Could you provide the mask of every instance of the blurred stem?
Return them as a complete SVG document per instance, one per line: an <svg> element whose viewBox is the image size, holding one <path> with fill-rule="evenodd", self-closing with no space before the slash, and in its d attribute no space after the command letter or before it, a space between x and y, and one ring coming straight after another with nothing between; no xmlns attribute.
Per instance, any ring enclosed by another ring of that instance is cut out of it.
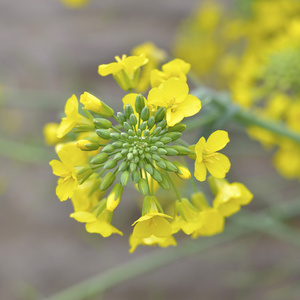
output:
<svg viewBox="0 0 300 300"><path fill-rule="evenodd" d="M57 294L45 300L81 300L90 298L105 291L106 290L128 280L132 279L182 258L197 254L221 245L244 235L250 233L254 230L266 233L280 240L287 242L300 248L299 232L287 225L270 217L269 214L274 212L274 208L265 210L266 212L255 213L239 212L239 214L231 218L231 223L227 225L225 232L221 235L209 238L201 239L198 241L190 240L174 248L170 248L167 250L159 250L140 258L131 261L99 274ZM284 205L286 207L284 215L278 216L283 219L289 217L288 211L294 211L287 208L291 205L294 209L295 203L291 202Z"/></svg>
<svg viewBox="0 0 300 300"><path fill-rule="evenodd" d="M24 143L18 142L3 138L0 138L0 156L2 156L17 160L18 161L29 163L38 163L42 162L49 161L52 157L51 153L46 150L45 148Z"/></svg>
<svg viewBox="0 0 300 300"><path fill-rule="evenodd" d="M186 122L187 128L186 130L191 130L208 124L218 120L219 116L221 118L225 115L229 116L231 120L232 119L246 127L249 126L257 126L277 134L291 139L300 144L300 134L294 132L287 128L285 124L281 122L272 121L258 116L254 113L249 110L245 110L237 104L233 103L227 93L219 93L213 90L206 88L198 88L191 92L191 93L201 99L207 104L211 104L215 106L221 110L218 112L211 112L206 115L202 117L195 118Z"/></svg>

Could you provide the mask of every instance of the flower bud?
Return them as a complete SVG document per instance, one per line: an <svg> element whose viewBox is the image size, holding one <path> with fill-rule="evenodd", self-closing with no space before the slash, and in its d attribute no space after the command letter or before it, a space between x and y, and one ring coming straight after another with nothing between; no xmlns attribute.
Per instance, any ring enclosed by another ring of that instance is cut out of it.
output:
<svg viewBox="0 0 300 300"><path fill-rule="evenodd" d="M166 165L166 169L167 171L176 172L178 171L177 167L170 161L168 160L164 160L164 161Z"/></svg>
<svg viewBox="0 0 300 300"><path fill-rule="evenodd" d="M97 129L94 131L98 134L97 135L106 140L107 140L111 139L110 135L110 131L106 129Z"/></svg>
<svg viewBox="0 0 300 300"><path fill-rule="evenodd" d="M162 178L162 181L159 182L159 185L164 189L168 191L170 188L170 187L167 177L163 174L161 174Z"/></svg>
<svg viewBox="0 0 300 300"><path fill-rule="evenodd" d="M131 122L131 125L135 126L137 123L137 119L135 115L133 114L131 114L129 118L130 124Z"/></svg>
<svg viewBox="0 0 300 300"><path fill-rule="evenodd" d="M111 124L112 125L110 121L106 119L102 118L94 118L93 121L94 124L96 129L107 129L111 128Z"/></svg>
<svg viewBox="0 0 300 300"><path fill-rule="evenodd" d="M158 109L155 114L154 119L155 117L155 122L157 123L163 120L166 114L166 108L164 107L162 107Z"/></svg>
<svg viewBox="0 0 300 300"><path fill-rule="evenodd" d="M120 138L120 134L115 132L111 133L110 132L110 137L114 140L118 141Z"/></svg>
<svg viewBox="0 0 300 300"><path fill-rule="evenodd" d="M145 104L144 97L140 94L138 94L135 101L135 109L138 114L140 114L142 110L145 106Z"/></svg>
<svg viewBox="0 0 300 300"><path fill-rule="evenodd" d="M165 128L167 124L166 120L164 120L160 121L157 125L157 127L161 127L163 130Z"/></svg>
<svg viewBox="0 0 300 300"><path fill-rule="evenodd" d="M123 125L124 129L127 131L132 129L132 128L128 122L124 122Z"/></svg>
<svg viewBox="0 0 300 300"><path fill-rule="evenodd" d="M166 150L163 148L158 148L157 153L157 154L162 155L166 155L168 153L167 150Z"/></svg>
<svg viewBox="0 0 300 300"><path fill-rule="evenodd" d="M141 112L140 115L140 116L143 121L147 121L149 119L150 115L150 111L148 107L144 107Z"/></svg>
<svg viewBox="0 0 300 300"><path fill-rule="evenodd" d="M167 134L166 137L168 137L172 139L172 141L174 141L180 138L182 134L179 132L171 132Z"/></svg>
<svg viewBox="0 0 300 300"><path fill-rule="evenodd" d="M112 185L114 181L116 176L111 172L108 172L104 177L101 182L100 187L101 191L105 191L106 190Z"/></svg>
<svg viewBox="0 0 300 300"><path fill-rule="evenodd" d="M150 164L146 164L145 166L145 170L150 174L152 175L153 173L153 166Z"/></svg>
<svg viewBox="0 0 300 300"><path fill-rule="evenodd" d="M130 172L127 170L123 172L120 178L121 184L124 186L128 184L130 177Z"/></svg>
<svg viewBox="0 0 300 300"><path fill-rule="evenodd" d="M89 162L92 164L100 164L106 162L108 159L108 154L106 153L101 153L97 155Z"/></svg>
<svg viewBox="0 0 300 300"><path fill-rule="evenodd" d="M173 164L177 167L178 171L178 172L175 173L182 179L187 179L191 178L191 174L188 168L177 161L174 161Z"/></svg>
<svg viewBox="0 0 300 300"><path fill-rule="evenodd" d="M113 145L111 144L104 146L102 150L102 152L108 153L112 153L115 149Z"/></svg>
<svg viewBox="0 0 300 300"><path fill-rule="evenodd" d="M120 165L118 169L120 171L124 171L128 169L128 163L124 161L123 161Z"/></svg>
<svg viewBox="0 0 300 300"><path fill-rule="evenodd" d="M161 160L161 158L158 154L154 153L152 156L153 160L155 160L157 162Z"/></svg>
<svg viewBox="0 0 300 300"><path fill-rule="evenodd" d="M123 159L123 155L121 153L117 153L114 157L115 160L119 161Z"/></svg>
<svg viewBox="0 0 300 300"><path fill-rule="evenodd" d="M168 152L164 155L170 156L173 156L178 154L178 151L174 149L171 147L167 147L163 148Z"/></svg>
<svg viewBox="0 0 300 300"><path fill-rule="evenodd" d="M166 162L165 164L164 160L160 159L162 160L156 162L156 164L159 168L164 169L166 169Z"/></svg>
<svg viewBox="0 0 300 300"><path fill-rule="evenodd" d="M171 132L183 132L186 128L188 126L182 123L179 123L177 124L172 127L168 127L168 131Z"/></svg>
<svg viewBox="0 0 300 300"><path fill-rule="evenodd" d="M115 149L122 148L123 147L123 143L121 141L117 141L111 144L113 145Z"/></svg>
<svg viewBox="0 0 300 300"><path fill-rule="evenodd" d="M77 141L76 146L82 150L84 151L88 151L97 150L99 147L99 143L94 143L88 140L82 139L84 140L81 140Z"/></svg>
<svg viewBox="0 0 300 300"><path fill-rule="evenodd" d="M152 134L155 135L157 135L161 132L162 128L161 127L157 127L153 130Z"/></svg>
<svg viewBox="0 0 300 300"><path fill-rule="evenodd" d="M153 174L151 174L152 178L158 182L162 181L162 177L159 171L155 168L153 170Z"/></svg>
<svg viewBox="0 0 300 300"><path fill-rule="evenodd" d="M112 189L110 193L107 198L106 207L107 210L111 212L114 211L114 210L120 202L122 195L123 191L123 187L121 184L117 183Z"/></svg>
<svg viewBox="0 0 300 300"><path fill-rule="evenodd" d="M107 105L98 99L98 98L87 92L85 92L81 95L80 100L80 102L83 104L85 109L90 110L95 113L100 115L104 117L111 117L114 113L114 111Z"/></svg>
<svg viewBox="0 0 300 300"><path fill-rule="evenodd" d="M155 121L154 117L150 117L147 122L148 128L149 129L150 129L154 126L155 122Z"/></svg>
<svg viewBox="0 0 300 300"><path fill-rule="evenodd" d="M140 192L145 196L149 193L148 185L147 181L143 178L140 178L138 182L138 187Z"/></svg>
<svg viewBox="0 0 300 300"><path fill-rule="evenodd" d="M120 112L117 113L117 118L120 124L123 124L126 120L126 118L124 114Z"/></svg>
<svg viewBox="0 0 300 300"><path fill-rule="evenodd" d="M112 168L116 167L117 163L117 160L113 159L112 159L108 161L104 164L103 168L106 169L114 169Z"/></svg>
<svg viewBox="0 0 300 300"><path fill-rule="evenodd" d="M93 171L89 165L85 165L81 166L75 167L77 180L78 180L79 184L81 184L86 180L92 175Z"/></svg>
<svg viewBox="0 0 300 300"><path fill-rule="evenodd" d="M144 131L146 129L147 125L147 123L146 122L142 122L140 126L139 127L141 131Z"/></svg>
<svg viewBox="0 0 300 300"><path fill-rule="evenodd" d="M130 104L127 104L125 105L124 114L127 119L129 119L130 115L135 113L134 112L134 111Z"/></svg>
<svg viewBox="0 0 300 300"><path fill-rule="evenodd" d="M132 172L132 178L133 182L138 183L140 178L140 175L138 171L136 170Z"/></svg>
<svg viewBox="0 0 300 300"><path fill-rule="evenodd" d="M182 156L183 156L187 155L191 153L191 152L192 151L187 148L183 146L179 145L176 145L172 146L173 149L179 152L178 153L177 155Z"/></svg>

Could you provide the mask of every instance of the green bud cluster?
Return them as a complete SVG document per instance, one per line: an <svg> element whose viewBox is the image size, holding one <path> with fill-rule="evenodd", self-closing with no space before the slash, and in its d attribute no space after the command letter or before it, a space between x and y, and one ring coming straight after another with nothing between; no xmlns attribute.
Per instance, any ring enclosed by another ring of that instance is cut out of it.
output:
<svg viewBox="0 0 300 300"><path fill-rule="evenodd" d="M100 153L91 159L90 164L95 168L102 167L102 172L107 171L101 182L100 189L104 191L110 187L115 181L117 173L120 173L120 183L124 186L128 184L131 180L138 185L139 189L143 195L149 194L149 186L147 180L147 173L162 186L166 191L170 188L168 180L163 171L178 172L178 168L169 159L170 156L190 154L190 150L183 146L171 144L181 137L182 132L187 127L183 124L178 124L173 127L168 127L165 119L166 113L166 108L159 108L152 117L149 107L145 106L145 101L143 95L137 95L135 102L134 110L130 104L127 104L122 112L118 112L116 119L119 124L118 128L112 126L111 121L101 118L93 119L96 134L103 139L108 141L107 145L103 147Z"/></svg>

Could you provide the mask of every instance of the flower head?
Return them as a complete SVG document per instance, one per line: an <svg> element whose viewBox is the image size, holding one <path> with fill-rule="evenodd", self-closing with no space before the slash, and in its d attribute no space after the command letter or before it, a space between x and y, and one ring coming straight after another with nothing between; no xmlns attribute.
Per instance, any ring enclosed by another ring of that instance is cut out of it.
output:
<svg viewBox="0 0 300 300"><path fill-rule="evenodd" d="M210 174L217 178L224 178L226 174L230 168L230 162L228 158L224 155L215 151L223 149L229 141L228 134L226 131L218 130L211 134L207 141L206 141L204 137L200 138L195 148L196 157L195 166L195 170L194 174L196 178L200 181L205 181L207 172L207 169L210 173Z"/></svg>
<svg viewBox="0 0 300 300"><path fill-rule="evenodd" d="M201 108L201 103L199 99L194 96L189 94L189 89L187 83L184 81L174 77L172 77L165 81L158 87L154 87L149 91L148 100L150 104L166 108L166 119L168 126L173 126L180 122L184 117L192 116L199 112Z"/></svg>

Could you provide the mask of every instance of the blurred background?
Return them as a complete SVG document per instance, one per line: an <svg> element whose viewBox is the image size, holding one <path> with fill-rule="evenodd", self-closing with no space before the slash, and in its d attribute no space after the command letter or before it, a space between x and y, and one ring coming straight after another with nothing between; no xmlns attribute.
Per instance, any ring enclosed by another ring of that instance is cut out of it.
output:
<svg viewBox="0 0 300 300"><path fill-rule="evenodd" d="M112 62L115 55L129 54L133 46L150 40L165 51L172 52L178 27L202 2L198 0L185 1L95 0L78 9L70 9L58 0L32 0L28 1L0 0L0 94L0 198L0 299L38 299L49 296L82 280L140 256L157 251L167 251L154 248L138 248L134 254L129 254L128 238L131 232L131 224L140 215L136 205L138 194L133 190L124 195L122 202L122 213L113 217L116 227L124 230L124 237L114 236L104 240L100 235L86 233L83 225L68 217L73 208L69 201L61 203L55 195L56 179L48 163L55 156L54 149L45 147L42 129L47 122L58 122L61 118L65 101L74 93L78 96L86 90L106 101L115 109L119 106L123 92L110 77L101 78L97 72L98 65ZM210 300L221 299L286 299L295 300L300 299L300 262L299 247L254 230L249 233L193 256L186 258L114 287L95 299L177 299L201 299ZM270 162L270 153L265 152L259 143L250 139L240 127L230 124L226 128L232 137L225 153L230 156L232 166L229 176L231 180L243 182L254 194L254 201L247 209L257 211L299 197L299 181L285 181L274 169ZM300 224L295 217L289 219L290 224ZM178 237L179 243L184 243L189 237ZM205 243L207 238L200 238L194 243Z"/></svg>

